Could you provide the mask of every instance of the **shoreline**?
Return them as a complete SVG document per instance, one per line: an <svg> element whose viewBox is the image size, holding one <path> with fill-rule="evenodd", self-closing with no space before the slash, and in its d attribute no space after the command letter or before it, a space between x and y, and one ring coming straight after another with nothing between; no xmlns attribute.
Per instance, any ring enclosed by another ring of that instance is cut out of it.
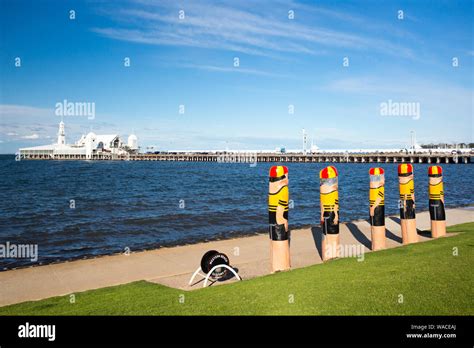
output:
<svg viewBox="0 0 474 348"><path fill-rule="evenodd" d="M267 234L259 234L253 236L206 242L183 246L163 248L133 253L112 255L6 271L0 273L0 306L58 296L62 296L89 290L134 282L142 280L184 290L201 289L201 283L191 287L187 285L191 275L199 265L202 255L209 250L217 250L229 256L231 266L237 268L239 274L244 280L270 274L269 251L269 243ZM294 269L322 263L320 252L320 241L321 229L314 227L293 230L291 244L291 262ZM364 220L340 224L341 245L361 247L363 254L370 252L370 225ZM447 226L474 221L474 209L457 208L447 210ZM395 218L386 218L387 248L404 247L401 243L400 227ZM429 229L430 220L428 212L420 212L417 216L417 227L421 232ZM419 233L420 242L431 241L431 237L425 233ZM227 284L237 280L232 279L220 284Z"/></svg>
<svg viewBox="0 0 474 348"><path fill-rule="evenodd" d="M255 236L266 235L267 231L261 230L263 231L249 232L230 232L225 236L219 235L214 238L198 239L193 239L188 242L167 243L162 245L157 245L131 250L130 253L132 254L168 248L184 247L204 243L209 243L250 237ZM22 265L11 267L3 267L0 269L0 273L16 270L27 269L64 263L74 262L82 260L90 260L112 256L119 256L124 254L124 250L120 252L116 252L99 254L92 254L64 259L40 262L35 264L27 265ZM320 227L318 223L314 224L310 224L294 225L290 231L294 231L316 227ZM474 203L467 204L446 207L446 210L462 208L470 208L474 209ZM360 219L345 221L341 221L341 224L367 222L368 220L362 218ZM418 215L429 211L427 210L421 210L416 212ZM393 217L398 218L394 215L387 215L386 219Z"/></svg>

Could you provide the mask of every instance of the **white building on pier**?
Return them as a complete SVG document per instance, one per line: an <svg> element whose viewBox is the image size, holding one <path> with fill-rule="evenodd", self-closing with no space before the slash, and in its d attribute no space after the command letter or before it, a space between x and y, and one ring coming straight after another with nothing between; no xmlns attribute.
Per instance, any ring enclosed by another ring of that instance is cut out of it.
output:
<svg viewBox="0 0 474 348"><path fill-rule="evenodd" d="M128 137L128 144L124 143L118 134L114 134L98 135L91 131L87 135L83 135L75 144L66 144L65 127L64 122L60 121L57 142L51 145L47 145L24 148L19 149L20 156L38 156L55 158L55 155L73 157L84 157L89 160L95 155L115 155L122 156L131 153L137 153L139 148L138 145L138 138L133 134Z"/></svg>

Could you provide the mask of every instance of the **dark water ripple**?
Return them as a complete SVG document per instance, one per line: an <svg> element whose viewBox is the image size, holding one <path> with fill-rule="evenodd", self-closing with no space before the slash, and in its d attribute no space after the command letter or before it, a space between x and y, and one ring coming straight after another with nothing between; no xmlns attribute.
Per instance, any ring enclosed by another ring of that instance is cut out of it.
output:
<svg viewBox="0 0 474 348"><path fill-rule="evenodd" d="M127 246L132 251L263 232L267 229L267 174L271 164L258 164L255 168L245 164L158 162L14 161L14 156L0 156L0 242L38 244L41 263L123 252ZM290 224L293 228L317 223L319 211L318 173L326 164L296 164L288 164L290 175L290 197L294 202L294 207L290 212ZM340 174L340 191L341 221L367 218L368 188L368 171L372 164L336 164ZM473 203L473 165L443 165L445 176L446 206L453 207ZM381 164L386 171L386 214L396 214L398 202L397 164ZM415 185L418 210L427 210L428 203L427 184L427 164L415 164ZM0 268L30 265L30 260L12 259L0 259ZM75 200L76 209L69 209L70 200ZM180 202L184 202L184 208L180 208Z"/></svg>

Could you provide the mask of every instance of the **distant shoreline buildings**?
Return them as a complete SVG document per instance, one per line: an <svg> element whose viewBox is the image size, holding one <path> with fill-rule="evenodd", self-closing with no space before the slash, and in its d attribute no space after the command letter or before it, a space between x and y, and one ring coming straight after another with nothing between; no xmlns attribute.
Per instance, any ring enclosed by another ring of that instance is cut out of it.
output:
<svg viewBox="0 0 474 348"><path fill-rule="evenodd" d="M308 144L307 132L303 129L303 149L289 150L282 146L272 150L241 151L237 150L195 150L155 151L155 147L146 147L145 153L140 153L137 135L129 134L126 144L118 134L96 134L92 132L82 135L80 139L73 144L66 144L65 125L61 120L59 127L56 143L48 145L20 148L17 154L21 159L54 159L99 160L122 160L126 159L137 160L150 160L158 155L161 160L199 160L199 154L204 159L211 161L216 160L215 156L244 153L262 157L275 155L290 156L305 156L330 160L329 154L333 154L349 161L351 156L355 156L363 162L363 156L377 156L379 162L385 154L392 157L383 159L387 162L402 160L402 157L407 159L411 156L419 155L432 157L441 162L441 157L462 155L463 156L473 156L472 144L440 144L420 145L416 142L415 131L411 131L411 141L406 148L380 149L353 149L349 150L333 149L321 149L315 145L312 137L310 148ZM174 159L173 155L180 155ZM334 162L340 161L333 158Z"/></svg>
<svg viewBox="0 0 474 348"><path fill-rule="evenodd" d="M121 156L132 154L137 154L139 150L137 136L134 134L130 134L125 144L118 134L110 134L100 135L90 131L87 135L83 135L75 144L66 144L65 125L62 120L59 125L57 142L53 144L23 148L18 149L20 156L25 157L30 155L37 156L39 155L54 158L55 155L84 157L91 160L93 156L103 154Z"/></svg>

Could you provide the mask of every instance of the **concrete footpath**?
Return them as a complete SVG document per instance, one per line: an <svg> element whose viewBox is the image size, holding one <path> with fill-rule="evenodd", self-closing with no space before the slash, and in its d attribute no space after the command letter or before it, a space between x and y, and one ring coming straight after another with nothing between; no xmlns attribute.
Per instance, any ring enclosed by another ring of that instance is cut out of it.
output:
<svg viewBox="0 0 474 348"><path fill-rule="evenodd" d="M228 255L232 266L238 269L240 275L244 280L269 273L269 240L266 234L169 248L133 253L127 255L115 255L0 272L0 306L32 300L36 300L94 289L128 283L140 280L146 280L185 290L198 289L202 287L202 282L189 288L188 282L192 274L199 265L201 257L206 251L215 249ZM292 230L291 249L292 269L322 263L320 255L321 231L319 227ZM359 245L366 252L370 252L370 225L365 221L361 220L342 224L340 230L341 245ZM386 217L387 248L402 246L399 219L395 217ZM474 221L474 210L470 208L447 209L447 226ZM417 213L417 226L419 230L430 230L429 212ZM427 234L420 235L420 243L432 239Z"/></svg>

